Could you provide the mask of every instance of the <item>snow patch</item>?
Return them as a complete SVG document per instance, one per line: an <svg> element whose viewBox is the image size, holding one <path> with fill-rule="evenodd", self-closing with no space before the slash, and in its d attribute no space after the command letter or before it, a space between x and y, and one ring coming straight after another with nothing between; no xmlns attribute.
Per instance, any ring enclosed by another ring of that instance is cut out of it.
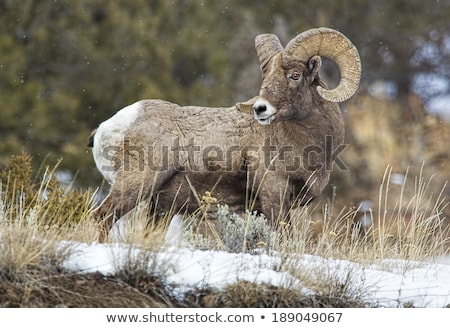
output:
<svg viewBox="0 0 450 328"><path fill-rule="evenodd" d="M384 307L401 307L405 304L410 303L417 307L444 307L450 304L450 264L448 260L432 262L418 262L402 260L381 260L377 264L366 266L351 261L326 258L304 254L292 254L292 262L300 270L307 270L312 278L323 279L328 277L344 283L350 281L350 288L356 291L363 291L363 299L369 303ZM221 251L204 251L175 247L168 247L160 252L147 254L149 272L156 273L162 277L173 295L181 299L186 292L208 287L220 289L239 281L248 281L256 283L264 283L289 288L302 288L305 294L313 292L304 286L301 280L280 269L286 260L277 255L260 254L256 255L228 253ZM143 250L131 249L129 245L121 244L80 244L73 245L73 254L63 264L64 268L71 271L85 273L98 271L104 274L113 274L132 258L142 255Z"/></svg>

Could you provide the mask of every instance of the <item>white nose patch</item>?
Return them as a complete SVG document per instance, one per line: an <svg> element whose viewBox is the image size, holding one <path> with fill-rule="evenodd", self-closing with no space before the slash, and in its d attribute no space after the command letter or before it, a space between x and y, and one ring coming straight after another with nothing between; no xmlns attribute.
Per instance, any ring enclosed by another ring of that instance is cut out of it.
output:
<svg viewBox="0 0 450 328"><path fill-rule="evenodd" d="M259 98L253 105L254 113L254 117L259 123L263 125L267 125L271 123L275 118L274 114L278 111L267 100Z"/></svg>

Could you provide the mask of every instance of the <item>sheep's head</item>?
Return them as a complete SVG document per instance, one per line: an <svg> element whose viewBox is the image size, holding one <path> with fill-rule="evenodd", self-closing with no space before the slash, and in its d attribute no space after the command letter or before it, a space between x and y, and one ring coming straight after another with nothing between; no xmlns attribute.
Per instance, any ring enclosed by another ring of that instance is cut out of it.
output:
<svg viewBox="0 0 450 328"><path fill-rule="evenodd" d="M308 116L316 101L340 102L350 98L356 91L359 84L361 72L361 65L358 52L354 45L340 32L327 28L319 28L309 30L298 35L283 49L277 36L272 34L263 34L256 37L255 46L260 61L263 74L263 80L258 100L254 103L253 108L255 119L262 124L269 124L273 122L293 119L301 120ZM319 72L322 63L321 56L327 57L335 61L339 69L341 78L337 87L332 90L326 90L324 83L320 81Z"/></svg>

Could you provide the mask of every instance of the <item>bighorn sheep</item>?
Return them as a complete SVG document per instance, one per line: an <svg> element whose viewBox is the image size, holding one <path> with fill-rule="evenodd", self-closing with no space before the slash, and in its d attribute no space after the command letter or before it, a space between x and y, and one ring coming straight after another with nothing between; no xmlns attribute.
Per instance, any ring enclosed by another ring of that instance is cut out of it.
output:
<svg viewBox="0 0 450 328"><path fill-rule="evenodd" d="M92 214L102 224L103 234L108 232L114 221L132 209L140 200L152 197L162 211L172 210L176 212L198 208L198 196L210 191L218 200L231 206L242 207L253 190L255 208L261 211L273 222L286 217L292 204L302 205L319 195L328 183L331 166L344 139L344 121L337 102L342 102L352 96L358 88L361 70L360 58L357 49L343 34L328 28L316 28L299 34L283 49L277 36L272 34L258 35L255 40L256 51L260 61L263 77L259 97L227 108L183 107L161 100L142 100L120 110L112 117L99 125L89 139L97 167L111 185L110 193ZM336 61L341 77L338 87L328 91L318 75L321 64L321 55Z"/></svg>

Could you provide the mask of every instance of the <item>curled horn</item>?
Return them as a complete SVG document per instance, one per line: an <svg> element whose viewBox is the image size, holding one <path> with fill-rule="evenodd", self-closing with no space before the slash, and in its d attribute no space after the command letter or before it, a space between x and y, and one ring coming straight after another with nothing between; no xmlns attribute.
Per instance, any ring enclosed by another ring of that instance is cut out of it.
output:
<svg viewBox="0 0 450 328"><path fill-rule="evenodd" d="M303 32L289 42L285 49L286 54L297 57L300 60L307 62L312 56L317 55L327 57L334 61L338 67L340 72L341 78L337 87L331 90L324 89L320 86L317 87L318 92L324 99L334 102L341 102L346 100L352 96L356 91L359 85L361 74L361 63L358 51L348 38L338 31L328 28L317 28Z"/></svg>
<svg viewBox="0 0 450 328"><path fill-rule="evenodd" d="M260 34L255 39L255 48L261 65L261 69L265 70L264 69L267 64L272 57L276 54L284 51L284 50L277 36L273 34Z"/></svg>

